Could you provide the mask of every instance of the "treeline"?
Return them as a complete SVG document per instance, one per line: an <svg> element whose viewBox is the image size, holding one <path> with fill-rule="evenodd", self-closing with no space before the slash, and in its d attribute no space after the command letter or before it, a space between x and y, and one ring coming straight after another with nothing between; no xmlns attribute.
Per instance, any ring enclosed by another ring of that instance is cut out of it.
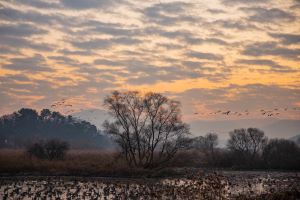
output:
<svg viewBox="0 0 300 200"><path fill-rule="evenodd" d="M200 167L239 168L256 169L260 168L285 169L300 169L300 151L298 146L291 141L283 140L268 140L263 131L255 128L241 129L237 129L231 132L226 148L217 148L218 138L217 134L209 134L203 137L190 138L189 126L181 120L180 102L171 99L159 93L155 93L151 92L144 94L137 91L114 91L104 99L104 105L111 115L113 120L107 121L103 124L104 132L111 136L119 147L123 156L126 160L129 166L137 168L148 168L150 169L163 167L168 164L171 166L178 166L181 162L183 167L190 166ZM201 161L198 164L195 160ZM189 153L184 155L185 152Z"/></svg>
<svg viewBox="0 0 300 200"><path fill-rule="evenodd" d="M93 148L106 148L113 144L107 136L101 134L101 132L93 125L88 122L76 119L71 116L65 116L57 112L44 109L39 113L36 110L25 108L20 109L20 110L9 115L2 116L0 119L0 148L22 148L39 141L55 139L61 140L67 142L71 148L78 148L82 149Z"/></svg>
<svg viewBox="0 0 300 200"><path fill-rule="evenodd" d="M201 163L200 165L211 168L221 168L244 169L265 169L296 170L300 170L300 147L293 141L282 139L268 139L265 135L263 131L256 128L250 128L246 129L236 129L229 133L229 139L225 148L218 148L218 135L216 134L210 133L204 136L189 139L188 143L189 155L193 154L193 158L197 160L197 155L198 157L199 163L194 163L194 165ZM184 158L184 154L180 156L183 158L187 164L191 158L189 157ZM178 159L180 154L174 159Z"/></svg>

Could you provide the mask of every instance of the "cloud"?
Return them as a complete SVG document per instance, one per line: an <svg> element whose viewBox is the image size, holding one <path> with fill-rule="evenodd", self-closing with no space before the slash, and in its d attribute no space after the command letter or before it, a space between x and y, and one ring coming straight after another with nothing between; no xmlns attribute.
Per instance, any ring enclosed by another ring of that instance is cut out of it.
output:
<svg viewBox="0 0 300 200"><path fill-rule="evenodd" d="M28 37L34 35L41 34L45 34L49 31L44 30L32 25L28 24L20 23L22 24L1 24L0 27L0 35L3 36L11 36L24 37Z"/></svg>
<svg viewBox="0 0 300 200"><path fill-rule="evenodd" d="M12 49L8 47L0 47L0 54L2 55L9 54L13 54L18 55L19 53L19 51L15 49Z"/></svg>
<svg viewBox="0 0 300 200"><path fill-rule="evenodd" d="M289 107L293 107L299 101L300 95L300 89L282 87L277 85L252 84L244 85L233 85L228 86L214 89L209 89L199 88L187 90L181 93L175 94L183 103L183 105L189 105L193 102L198 102L204 105L205 108L211 110L215 111L219 109L237 111L243 111L247 109L251 112L260 110L261 109L268 109L276 107L281 108Z"/></svg>
<svg viewBox="0 0 300 200"><path fill-rule="evenodd" d="M84 41L73 41L71 42L75 47L83 49L97 49L104 48L108 47L112 45L112 41L111 43L110 40L106 39L90 39L92 40Z"/></svg>
<svg viewBox="0 0 300 200"><path fill-rule="evenodd" d="M22 83L26 82L27 82L27 83L31 81L26 75L22 74L17 74L13 75L9 75L0 77L1 82L3 83L6 82L4 83L9 83L24 82Z"/></svg>
<svg viewBox="0 0 300 200"><path fill-rule="evenodd" d="M78 24L81 28L81 30L74 33L77 34L81 35L94 34L105 34L113 36L120 36L118 37L124 36L122 37L129 36L135 36L140 34L140 30L135 27L125 27L125 25L124 24L116 23L107 23L93 20L89 20Z"/></svg>
<svg viewBox="0 0 300 200"><path fill-rule="evenodd" d="M258 27L254 25L249 23L250 22L246 22L239 20L241 21L227 20L218 20L213 23L219 24L222 27L228 29L236 29L244 31L244 30L248 30L253 29L251 30L256 30L260 29Z"/></svg>
<svg viewBox="0 0 300 200"><path fill-rule="evenodd" d="M62 25L65 27L74 26L74 24L77 24L79 19L74 21L74 17L65 15L59 12L55 13L52 13L38 12L34 10L27 11L23 10L19 10L14 8L8 7L0 7L0 17L2 20L9 21L14 23L19 22L27 23L31 22L37 24L43 25L43 26L47 25L51 25L52 27L50 28L58 27L56 26Z"/></svg>
<svg viewBox="0 0 300 200"><path fill-rule="evenodd" d="M192 78L190 79L203 77L203 74L200 72L189 70L184 70L180 67L179 66L175 67L162 67L148 66L148 67L145 71L141 70L139 71L144 73L138 76L133 75L129 77L128 78L127 82L130 84L136 85L147 84L153 84L159 82L164 82L166 81L171 82L176 80L180 80L186 78ZM135 71L136 67L129 66L129 70L131 67L131 71Z"/></svg>
<svg viewBox="0 0 300 200"><path fill-rule="evenodd" d="M295 44L299 44L300 42L300 35L298 34L290 34L274 33L269 33L270 36L276 39L278 39L284 44L288 45Z"/></svg>
<svg viewBox="0 0 300 200"><path fill-rule="evenodd" d="M263 4L268 2L271 0L222 0L222 3L229 6L233 5L244 4L250 4L254 5L259 4Z"/></svg>
<svg viewBox="0 0 300 200"><path fill-rule="evenodd" d="M182 29L169 31L165 29L151 26L146 28L143 31L143 35L150 36L148 35L160 36L174 41L174 39L177 39L180 43L185 42L183 43L194 44L203 44L207 43L214 44L222 45L226 45L229 44L225 41L219 38L211 37L200 37L196 34L188 30Z"/></svg>
<svg viewBox="0 0 300 200"><path fill-rule="evenodd" d="M220 81L226 79L230 73L230 71L226 71L225 69L221 67L217 69L215 68L205 66L204 63L193 61L189 61L183 62L179 61L179 64L175 61L168 63L168 65L160 66L148 64L146 62L135 60L129 60L124 62L122 66L125 66L128 73L125 77L128 78L127 82L131 84L137 85L144 84L151 84L159 82L170 82L178 80L191 79L196 79L200 78L213 81Z"/></svg>
<svg viewBox="0 0 300 200"><path fill-rule="evenodd" d="M256 43L250 44L245 46L243 52L242 50L242 54L250 56L279 56L283 58L288 58L296 60L298 60L300 55L300 49L291 49L283 47L277 46L277 43L271 42L258 42Z"/></svg>
<svg viewBox="0 0 300 200"><path fill-rule="evenodd" d="M54 1L52 2L47 1L43 0L13 0L14 4L21 4L37 8L48 9L56 9L61 8L60 4L59 3Z"/></svg>
<svg viewBox="0 0 300 200"><path fill-rule="evenodd" d="M122 2L121 0L60 0L63 5L67 8L74 9L82 10L83 9L98 9L96 8L104 9L115 5Z"/></svg>
<svg viewBox="0 0 300 200"><path fill-rule="evenodd" d="M85 41L71 41L71 42L75 47L83 49L99 49L106 48L110 47L114 45L133 45L138 44L142 42L141 40L127 37L116 37L118 38L104 39L92 39Z"/></svg>
<svg viewBox="0 0 300 200"><path fill-rule="evenodd" d="M190 15L186 15L186 9L194 5L182 2L171 2L169 3L163 3L155 4L151 6L146 8L142 11L146 18L146 21L154 23L165 26L175 25L175 24L184 22L191 23L196 23L200 21L200 19Z"/></svg>
<svg viewBox="0 0 300 200"><path fill-rule="evenodd" d="M208 12L212 14L222 14L227 13L223 10L219 9L207 9L207 13Z"/></svg>
<svg viewBox="0 0 300 200"><path fill-rule="evenodd" d="M95 53L89 50L75 50L65 49L61 49L56 52L63 54L64 55L74 55L87 56L91 56L95 55Z"/></svg>
<svg viewBox="0 0 300 200"><path fill-rule="evenodd" d="M296 18L293 14L277 8L273 8L269 9L260 7L244 7L239 9L248 13L254 13L248 17L249 20L257 22L268 22L272 23L281 22L291 22L296 20Z"/></svg>
<svg viewBox="0 0 300 200"><path fill-rule="evenodd" d="M187 53L186 52L186 56L193 58L203 59L208 60L214 60L218 61L223 60L223 56L221 55L214 54L210 53L205 53L192 51Z"/></svg>
<svg viewBox="0 0 300 200"><path fill-rule="evenodd" d="M67 57L68 56L48 56L47 58L55 61L56 63L61 64L75 66L80 66L81 62L80 64L77 60Z"/></svg>
<svg viewBox="0 0 300 200"><path fill-rule="evenodd" d="M114 66L121 66L125 64L121 61L120 63L120 61L116 61L105 59L97 59L93 61L95 62L94 63L95 65L99 65Z"/></svg>
<svg viewBox="0 0 300 200"><path fill-rule="evenodd" d="M171 82L175 84L183 83L178 90L188 90L200 85L204 87L221 87L213 89L200 90L203 94L203 99L210 100L204 103L212 107L223 100L230 101L229 94L234 94L235 90L253 90L242 86L222 87L228 83L242 84L235 77L239 75L243 78L258 74L252 70L261 70L258 76L253 81L260 83L269 82L265 77L270 71L275 77L291 77L290 82L279 78L276 82L284 88L286 84L299 85L297 66L289 67L291 62L299 59L299 38L295 24L297 16L296 10L288 9L296 3L287 1L284 5L274 4L269 0L217 0L208 5L202 3L198 4L191 1L146 1L142 3L135 0L59 0L52 1L42 0L0 0L0 52L1 68L5 73L0 75L1 83L1 88L8 97L13 97L14 106L11 110L20 105L45 106L50 101L67 96L82 96L81 101L91 106L95 106L92 101L97 98L99 94L89 94L88 89L92 88L103 95L107 91L115 89L123 89L128 85L137 88L145 87L150 89L165 90L161 88L155 88L157 83L167 84ZM37 104L32 104L29 100L18 98L18 95L39 96L46 97ZM263 92L263 88L252 91ZM20 76L5 74L7 73L19 74ZM0 108L5 106L1 101ZM245 70L250 74L244 75ZM269 99L273 97L269 92ZM234 68L233 64L240 66Z"/></svg>
<svg viewBox="0 0 300 200"><path fill-rule="evenodd" d="M12 37L4 35L0 35L0 37L1 45L10 47L12 49L17 49L19 50L20 48L37 50L38 51L44 51L44 52L53 50L53 46L52 44L44 43L37 43L34 41L28 39L17 37Z"/></svg>
<svg viewBox="0 0 300 200"><path fill-rule="evenodd" d="M262 66L267 66L271 67L267 70L256 69L259 71L266 71L271 72L269 71L285 73L295 72L295 70L289 67L280 65L277 63L271 60L261 59L251 59L253 60L239 59L241 60L237 60L236 63L241 64L251 65Z"/></svg>
<svg viewBox="0 0 300 200"><path fill-rule="evenodd" d="M101 58L95 60L92 66L97 65L110 66L110 69L102 69L90 67L88 68L81 68L80 71L84 73L88 70L92 75L101 74L101 78L105 72L105 74L111 74L118 77L122 77L122 79L126 79L126 83L134 85L149 84L153 84L159 82L170 82L178 80L187 79L185 78L192 79L201 78L218 81L225 79L228 74L227 72L219 73L223 69L216 70L213 68L204 66L204 64L195 62L187 62L181 63L180 60L166 60L167 64L163 65L157 65L151 64L142 58L137 58L119 59L109 60L105 58ZM200 64L197 66L195 65Z"/></svg>
<svg viewBox="0 0 300 200"><path fill-rule="evenodd" d="M10 70L21 71L23 71L33 73L41 72L48 71L46 72L52 71L54 70L47 66L45 58L41 55L40 54L36 54L32 57L18 58L13 58L8 61L11 63L2 65L2 67Z"/></svg>
<svg viewBox="0 0 300 200"><path fill-rule="evenodd" d="M300 8L300 2L298 1L299 2L294 2L296 3L291 6L290 5L290 9L295 10L299 10Z"/></svg>
<svg viewBox="0 0 300 200"><path fill-rule="evenodd" d="M206 64L202 62L192 61L182 61L182 64L187 67L194 69L197 68L195 69L199 68L203 68L201 69L205 68L203 66ZM211 68L207 68L205 69L209 69Z"/></svg>

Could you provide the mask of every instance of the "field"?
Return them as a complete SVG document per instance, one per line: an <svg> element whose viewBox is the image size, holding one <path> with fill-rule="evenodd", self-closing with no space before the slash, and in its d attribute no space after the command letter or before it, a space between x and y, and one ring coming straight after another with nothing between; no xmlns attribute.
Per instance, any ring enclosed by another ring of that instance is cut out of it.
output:
<svg viewBox="0 0 300 200"><path fill-rule="evenodd" d="M300 199L300 172L260 171L207 170L196 166L201 164L201 157L196 157L200 160L192 159L195 154L180 154L168 167L158 170L130 169L122 158L116 152L98 151L77 151L73 150L68 153L65 160L55 161L40 160L32 157L20 150L1 150L0 153L0 195L1 199L192 199L286 199ZM193 162L189 163L185 162L184 158Z"/></svg>
<svg viewBox="0 0 300 200"><path fill-rule="evenodd" d="M192 199L273 199L300 199L300 174L289 172L250 172L230 171L208 172L200 171L193 175L182 178L154 179L132 179L110 178L80 177L29 177L25 176L19 177L2 177L0 181L0 196L4 199Z"/></svg>
<svg viewBox="0 0 300 200"><path fill-rule="evenodd" d="M128 166L123 158L119 153L111 151L87 150L72 150L68 152L64 160L50 161L37 159L30 156L22 150L0 150L0 174L8 176L14 175L41 175L46 176L50 175L78 176L90 176L113 177L150 177L159 177L180 176L187 173L181 168L188 167L197 167L201 164L196 160L201 160L201 157L190 154L179 154L169 165L168 170L159 170L133 169Z"/></svg>

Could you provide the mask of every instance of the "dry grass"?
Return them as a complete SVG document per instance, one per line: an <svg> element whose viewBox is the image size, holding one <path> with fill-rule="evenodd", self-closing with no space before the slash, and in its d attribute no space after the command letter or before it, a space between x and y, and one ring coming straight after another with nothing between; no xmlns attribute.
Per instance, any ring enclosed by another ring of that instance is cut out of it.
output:
<svg viewBox="0 0 300 200"><path fill-rule="evenodd" d="M60 161L55 161L41 160L30 156L21 150L0 150L0 174L17 175L69 175L92 176L96 175L99 176L117 176L121 175L126 176L131 176L131 172L138 175L139 173L136 169L135 172L127 166L126 162L121 158L117 152L102 151L80 150L72 150L68 152L65 159Z"/></svg>
<svg viewBox="0 0 300 200"><path fill-rule="evenodd" d="M201 164L201 156L200 156L194 152L179 152L176 157L167 164L164 169L158 170L137 169L133 169L129 167L124 159L118 152L114 151L86 150L72 150L68 152L64 160L58 161L41 160L34 157L30 157L24 150L0 150L0 175L50 175L85 176L98 176L121 177L159 177L180 176L186 174L186 171L181 171L176 168L191 167L199 167Z"/></svg>
<svg viewBox="0 0 300 200"><path fill-rule="evenodd" d="M0 196L13 197L16 199L23 195L38 195L46 197L59 197L74 196L82 199L86 197L113 196L120 198L122 195L129 199L139 199L139 197L144 197L141 199L239 199L243 200L250 199L290 199L292 200L300 198L299 177L297 173L287 174L282 174L275 172L271 174L267 172L254 174L250 171L248 174L244 172L212 173L208 171L196 169L195 174L190 171L179 171L175 167L191 165L198 165L201 160L196 160L192 163L185 163L192 160L196 157L195 152L181 152L169 164L172 168L157 170L130 169L126 164L125 160L116 152L102 151L69 151L64 161L53 161L41 160L31 157L22 150L0 150ZM161 177L158 179L146 179L143 177ZM101 176L111 178L93 178ZM123 176L130 179L119 179ZM35 192L36 188L41 192ZM33 182L29 179L33 177Z"/></svg>

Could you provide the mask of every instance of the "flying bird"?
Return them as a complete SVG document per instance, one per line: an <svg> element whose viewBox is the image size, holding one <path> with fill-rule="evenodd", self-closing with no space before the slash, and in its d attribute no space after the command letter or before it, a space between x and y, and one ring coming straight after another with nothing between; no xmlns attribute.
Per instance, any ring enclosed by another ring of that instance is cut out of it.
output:
<svg viewBox="0 0 300 200"><path fill-rule="evenodd" d="M221 114L228 115L229 115L231 111L226 111L228 112L224 112Z"/></svg>

